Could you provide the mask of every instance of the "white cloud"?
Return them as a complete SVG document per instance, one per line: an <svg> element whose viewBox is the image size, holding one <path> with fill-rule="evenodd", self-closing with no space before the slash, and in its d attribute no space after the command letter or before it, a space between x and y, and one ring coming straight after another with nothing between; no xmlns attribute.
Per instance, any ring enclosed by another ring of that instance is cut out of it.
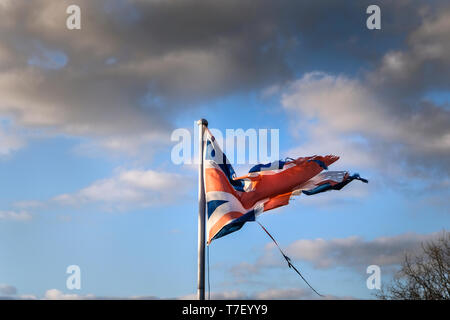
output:
<svg viewBox="0 0 450 320"><path fill-rule="evenodd" d="M21 221L27 221L32 219L32 215L26 211L0 211L0 220L4 220Z"/></svg>
<svg viewBox="0 0 450 320"><path fill-rule="evenodd" d="M23 201L19 201L15 202L12 204L14 208L15 207L24 210L38 208L43 206L43 203L39 201L33 200L27 200Z"/></svg>
<svg viewBox="0 0 450 320"><path fill-rule="evenodd" d="M386 108L385 101L381 101L371 90L358 80L349 78L343 75L335 76L321 72L306 73L301 79L292 83L282 95L282 104L287 110L299 112L304 120L317 120L319 125L313 134L331 136L331 135L354 134L364 135L368 138L381 139L389 143L403 143L409 146L422 151L426 150L435 152L449 150L450 146L446 141L450 128L441 124L435 116L444 117L448 124L450 116L445 110L435 110L436 114L430 114L428 109L410 114L399 115L387 110L395 110L394 104ZM441 134L437 134L428 126L440 124Z"/></svg>
<svg viewBox="0 0 450 320"><path fill-rule="evenodd" d="M326 154L331 154L340 155L340 160L332 165L333 170L341 169L346 170L356 167L359 168L373 168L380 165L379 159L372 156L370 146L363 140L354 139L343 137L334 133L323 125L307 125L306 127L308 131L308 141L287 151L285 154L290 156L303 155Z"/></svg>
<svg viewBox="0 0 450 320"><path fill-rule="evenodd" d="M249 300L302 300L325 299L355 299L352 297L342 297L327 295L322 298L317 296L315 293L308 289L296 288L273 288L254 292L246 292L239 290L226 291L216 292L211 292L210 296L212 300L242 300L240 299ZM178 298L184 300L197 300L197 294L191 294Z"/></svg>
<svg viewBox="0 0 450 320"><path fill-rule="evenodd" d="M232 290L234 291L215 292L211 292L210 296L212 300L232 300L247 299L247 295L244 293L238 290ZM183 300L197 300L197 294L193 293L194 294L189 294L184 296L178 297L178 299Z"/></svg>
<svg viewBox="0 0 450 320"><path fill-rule="evenodd" d="M83 296L76 294L66 294L56 289L50 289L45 292L44 297L45 300L76 300L89 299L94 298L94 295L89 294L84 296Z"/></svg>
<svg viewBox="0 0 450 320"><path fill-rule="evenodd" d="M290 288L288 289L269 289L259 292L255 293L255 299L269 300L284 299L288 300L307 299L318 298L313 296L310 290L294 288Z"/></svg>
<svg viewBox="0 0 450 320"><path fill-rule="evenodd" d="M138 156L143 159L150 158L157 154L161 149L166 148L169 144L169 133L165 131L157 131L155 132L144 132L136 134L123 134L117 135L113 134L102 137L98 137L95 139L87 139L76 146L74 148L75 153L82 155L93 156L100 156L104 155L105 151L110 155L118 155L125 154L131 156Z"/></svg>
<svg viewBox="0 0 450 320"><path fill-rule="evenodd" d="M25 143L24 139L20 136L16 134L5 131L1 126L0 128L0 156L5 156L9 155L13 152L23 147Z"/></svg>
<svg viewBox="0 0 450 320"><path fill-rule="evenodd" d="M330 295L321 298L314 294L311 290L299 288L273 288L254 292L246 292L239 290L223 291L211 292L210 296L211 300L294 300L328 299L355 299L352 297L341 297ZM37 299L48 300L112 300L116 299L125 300L146 300L165 299L157 296L129 296L125 297L117 296L97 296L93 294L87 294L83 295L79 294L65 293L57 289L49 289L44 293L43 297L40 298L34 295L16 295L16 293L6 293L0 298L5 299L8 299L39 300ZM183 296L167 299L192 300L197 300L197 294L189 294Z"/></svg>
<svg viewBox="0 0 450 320"><path fill-rule="evenodd" d="M222 291L211 292L210 295L211 300L290 300L333 299L355 299L352 297L340 297L331 295L327 295L322 298L318 297L315 293L308 289L304 288L271 288L263 290L250 292L240 290ZM42 297L31 294L18 295L15 287L7 285L0 285L0 299L36 300L112 300L116 299L125 300L144 300L167 299L192 300L197 300L197 295L196 293L170 298L164 298L150 295L146 296L98 296L91 293L87 294L65 293L57 289L52 289L46 290Z"/></svg>
<svg viewBox="0 0 450 320"><path fill-rule="evenodd" d="M12 288L15 290L9 289L3 293L1 290L1 284L0 287L0 300L4 299L25 300L118 300L127 300L125 299L134 300L153 300L159 298L155 296L130 296L126 297L116 296L97 296L91 293L87 294L65 293L57 289L52 289L46 290L42 297L37 296L33 294L27 294L17 295L17 292L14 287L10 286L6 286Z"/></svg>
<svg viewBox="0 0 450 320"><path fill-rule="evenodd" d="M317 119L332 129L330 130L348 133L359 132L364 132L379 133L381 124L385 124L386 117L380 109L376 100L372 97L370 93L359 81L351 79L345 76L335 76L322 72L317 72L306 73L303 77L289 85L282 95L282 104L286 109L300 112L300 114L308 119ZM381 134L389 135L389 131L395 129L391 127L387 127L388 132L383 131Z"/></svg>
<svg viewBox="0 0 450 320"><path fill-rule="evenodd" d="M52 199L55 202L64 205L80 205L88 203L101 203L112 209L122 209L135 206L144 207L159 204L169 203L173 201L178 201L180 196L185 196L193 183L192 177L182 175L178 174L152 170L122 170L115 177L95 181L90 185L74 193L58 195Z"/></svg>
<svg viewBox="0 0 450 320"><path fill-rule="evenodd" d="M380 93L360 80L341 75L336 76L321 72L314 72L306 74L286 87L281 97L282 106L293 116L293 129L297 135L303 134L305 139L299 147L290 151L294 153L311 154L334 153L343 157L338 163L360 168L375 168L389 176L413 176L420 172L423 177L432 177L439 170L446 174L450 174L450 168L443 158L450 156L450 111L425 102L415 109L397 111L401 106L400 100L380 97Z"/></svg>
<svg viewBox="0 0 450 320"><path fill-rule="evenodd" d="M337 75L316 71L304 74L301 78L279 88L282 106L290 113L295 135L304 139L303 145L291 151L306 154L334 153L343 156L339 164L376 169L386 177L395 176L398 180L407 177L433 178L450 175L449 161L442 160L450 157L450 111L441 105L429 101L426 97L427 90L434 87L444 90L448 89L450 61L448 55L450 7L445 7L438 11L423 11L421 23L410 32L403 48L385 52L373 70L360 73L360 77Z"/></svg>

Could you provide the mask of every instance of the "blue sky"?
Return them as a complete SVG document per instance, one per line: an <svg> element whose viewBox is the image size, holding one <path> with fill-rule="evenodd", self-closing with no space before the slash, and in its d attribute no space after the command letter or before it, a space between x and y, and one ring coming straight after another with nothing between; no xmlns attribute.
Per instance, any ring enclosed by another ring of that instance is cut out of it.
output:
<svg viewBox="0 0 450 320"><path fill-rule="evenodd" d="M65 27L67 1L55 5L43 0L32 5L24 2L6 2L0 16L0 296L23 298L155 297L160 298L192 297L196 290L197 236L197 171L192 165L175 165L171 158L171 132L179 127L193 131L195 120L206 118L213 129L279 129L280 158L333 153L342 157L332 168L358 172L371 182L366 185L356 181L341 191L298 197L287 206L265 213L260 219L316 289L331 298L372 298L373 291L366 288L366 266L380 264L383 281L388 282L406 252L414 252L423 241L431 240L449 228L450 122L449 97L448 21L450 11L445 2L411 5L388 2L382 3L382 30L366 30L365 2L338 4L328 0L318 4L262 1L258 7L247 1L218 1L215 6L201 0L175 1L170 3L133 1L75 1L81 8L82 30L68 31ZM213 242L210 248L211 288L214 298L316 298L296 274L290 270L257 224L249 223L239 231ZM75 264L81 267L82 290L66 289L66 267ZM233 166L239 175L245 174L248 164ZM28 24L19 25L18 16L29 17Z"/></svg>

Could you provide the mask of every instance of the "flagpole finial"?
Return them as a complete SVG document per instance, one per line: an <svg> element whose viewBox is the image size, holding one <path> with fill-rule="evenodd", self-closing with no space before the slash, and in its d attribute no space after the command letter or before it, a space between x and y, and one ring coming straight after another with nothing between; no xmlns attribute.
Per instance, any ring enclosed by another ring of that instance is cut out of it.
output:
<svg viewBox="0 0 450 320"><path fill-rule="evenodd" d="M208 126L208 122L207 120L202 118L203 119L198 120L197 123L199 125L205 125L206 127Z"/></svg>

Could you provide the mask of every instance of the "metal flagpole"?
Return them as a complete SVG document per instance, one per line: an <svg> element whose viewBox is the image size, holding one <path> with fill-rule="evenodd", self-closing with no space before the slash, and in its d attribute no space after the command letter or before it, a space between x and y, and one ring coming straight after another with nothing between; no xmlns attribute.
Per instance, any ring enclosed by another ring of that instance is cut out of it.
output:
<svg viewBox="0 0 450 320"><path fill-rule="evenodd" d="M200 119L197 122L199 129L199 180L198 199L199 203L198 226L198 288L197 295L199 300L205 300L205 228L206 230L205 221L205 198L204 179L203 175L204 171L203 165L203 161L204 143L203 138L205 129L208 125L208 121L204 119Z"/></svg>

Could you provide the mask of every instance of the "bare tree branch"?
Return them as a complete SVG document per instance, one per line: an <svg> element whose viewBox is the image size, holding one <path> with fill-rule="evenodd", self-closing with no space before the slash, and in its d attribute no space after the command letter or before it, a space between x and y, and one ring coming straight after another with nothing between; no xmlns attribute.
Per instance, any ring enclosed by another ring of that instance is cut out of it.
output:
<svg viewBox="0 0 450 320"><path fill-rule="evenodd" d="M422 251L417 255L406 254L400 270L399 270L390 284L382 288L376 295L379 299L391 299L395 300L399 299L406 300L445 300L450 299L450 233L444 230L441 236L437 240L422 244Z"/></svg>

